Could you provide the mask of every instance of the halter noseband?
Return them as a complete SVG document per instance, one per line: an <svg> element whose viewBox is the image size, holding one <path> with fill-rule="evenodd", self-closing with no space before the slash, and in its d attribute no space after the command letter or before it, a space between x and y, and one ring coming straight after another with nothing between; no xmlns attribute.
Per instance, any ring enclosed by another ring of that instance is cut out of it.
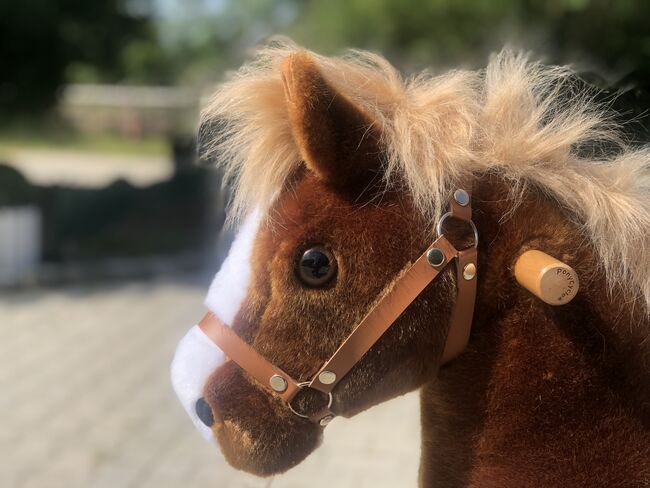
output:
<svg viewBox="0 0 650 488"><path fill-rule="evenodd" d="M281 369L268 361L233 331L210 312L205 315L199 325L203 332L224 351L226 355L262 385L279 395L293 413L322 426L326 425L336 416L330 409L332 402L332 392L339 382L360 360L402 313L419 295L451 262L455 260L457 279L457 295L451 315L449 329L440 364L445 364L462 352L468 343L475 304L476 286L478 232L471 218L472 211L469 192L459 189L454 192L449 212L443 215L437 226L438 237L420 257L395 281L394 285L357 325L337 350L309 381L298 382ZM444 221L449 217L456 218L468 223L474 231L474 245L459 251L448 241L443 232ZM328 398L327 405L315 413L308 415L296 411L291 402L302 388L310 388L326 394Z"/></svg>

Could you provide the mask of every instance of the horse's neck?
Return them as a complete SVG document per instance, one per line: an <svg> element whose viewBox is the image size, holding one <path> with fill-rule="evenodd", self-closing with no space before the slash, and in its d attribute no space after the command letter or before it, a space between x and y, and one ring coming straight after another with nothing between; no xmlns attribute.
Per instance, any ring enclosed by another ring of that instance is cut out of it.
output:
<svg viewBox="0 0 650 488"><path fill-rule="evenodd" d="M467 351L456 362L441 370L438 379L425 387L422 392L423 444L421 474L423 486L449 487L594 486L646 486L650 478L650 455L648 389L641 379L633 377L628 365L623 359L625 352L609 346L595 326L583 321L565 319L546 314L541 306L520 303L503 313L474 337ZM597 473L597 481L591 481L592 473Z"/></svg>
<svg viewBox="0 0 650 488"><path fill-rule="evenodd" d="M498 197L478 190L476 220L485 243L478 271L482 273L472 340L466 352L454 362L440 371L439 378L424 388L422 394L423 439L421 477L423 486L643 486L650 481L650 441L647 433L650 422L650 375L644 354L626 322L633 319L614 299L608 297L602 278L594 269L592 252L579 245L580 237L561 216L544 202L525 203L500 230L496 222L500 213ZM512 260L520 246L530 243L526 236L526 227L535 229L537 243L560 258L571 260L578 273L583 272L581 292L569 306L554 308L546 306L517 286L511 274Z"/></svg>
<svg viewBox="0 0 650 488"><path fill-rule="evenodd" d="M474 327L491 326L492 318L501 315L503 310L517 306L530 307L539 305L541 311L559 321L575 320L596 327L608 343L639 350L650 335L650 320L641 298L625 296L619 286L608 287L597 256L587 237L574 222L563 213L555 202L542 195L531 192L514 211L506 196L508 192L507 184L496 177L482 179L478 186L474 204L476 210L474 216L481 238L479 253L479 283ZM576 298L567 306L547 307L516 283L513 270L516 259L522 251L530 248L541 250L567 263L575 269L580 279L580 290ZM650 353L646 343L645 350Z"/></svg>

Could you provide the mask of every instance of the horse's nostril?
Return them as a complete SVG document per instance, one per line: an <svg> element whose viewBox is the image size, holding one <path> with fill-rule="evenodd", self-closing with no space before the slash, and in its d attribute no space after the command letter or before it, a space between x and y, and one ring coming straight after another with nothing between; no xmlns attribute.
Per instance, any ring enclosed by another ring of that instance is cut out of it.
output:
<svg viewBox="0 0 650 488"><path fill-rule="evenodd" d="M214 419L212 411L210 407L203 397L200 397L197 401L195 405L195 410L199 419L207 426L211 428L214 423Z"/></svg>

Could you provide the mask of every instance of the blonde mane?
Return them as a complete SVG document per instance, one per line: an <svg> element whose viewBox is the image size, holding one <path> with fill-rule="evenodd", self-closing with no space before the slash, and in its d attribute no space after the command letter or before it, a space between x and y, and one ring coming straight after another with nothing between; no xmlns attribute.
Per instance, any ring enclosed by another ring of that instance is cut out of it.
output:
<svg viewBox="0 0 650 488"><path fill-rule="evenodd" d="M380 123L388 150L385 177L388 182L396 174L403 178L419 210L435 221L444 209L449 191L458 179L472 173L497 171L512 183L511 199L514 209L531 186L555 199L579 223L599 254L610 285L616 285L641 300L648 311L650 302L650 148L634 149L621 138L608 113L592 101L591 95L570 85L570 69L529 62L526 56L505 50L492 58L484 71L453 71L436 76L425 72L405 80L384 58L368 52L352 51L339 58L311 54L330 83L366 109ZM279 64L292 52L303 49L287 40L279 40L259 50L256 57L219 88L202 114L201 135L203 155L219 161L234 189L231 217L236 219L255 207L266 208L301 161L290 128ZM585 149L601 144L615 148L611 157L585 155Z"/></svg>

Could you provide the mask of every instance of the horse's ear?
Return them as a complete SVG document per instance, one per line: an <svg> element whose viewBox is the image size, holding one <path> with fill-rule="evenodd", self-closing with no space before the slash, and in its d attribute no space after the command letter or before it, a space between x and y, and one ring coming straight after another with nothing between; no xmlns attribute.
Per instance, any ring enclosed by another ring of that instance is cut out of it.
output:
<svg viewBox="0 0 650 488"><path fill-rule="evenodd" d="M343 94L338 91L325 79L319 70L313 57L304 52L296 52L287 57L282 66L282 73L289 114L293 135L305 164L321 178L332 185L349 189L364 189L377 179L377 174L381 169L381 132L377 124L364 110Z"/></svg>

